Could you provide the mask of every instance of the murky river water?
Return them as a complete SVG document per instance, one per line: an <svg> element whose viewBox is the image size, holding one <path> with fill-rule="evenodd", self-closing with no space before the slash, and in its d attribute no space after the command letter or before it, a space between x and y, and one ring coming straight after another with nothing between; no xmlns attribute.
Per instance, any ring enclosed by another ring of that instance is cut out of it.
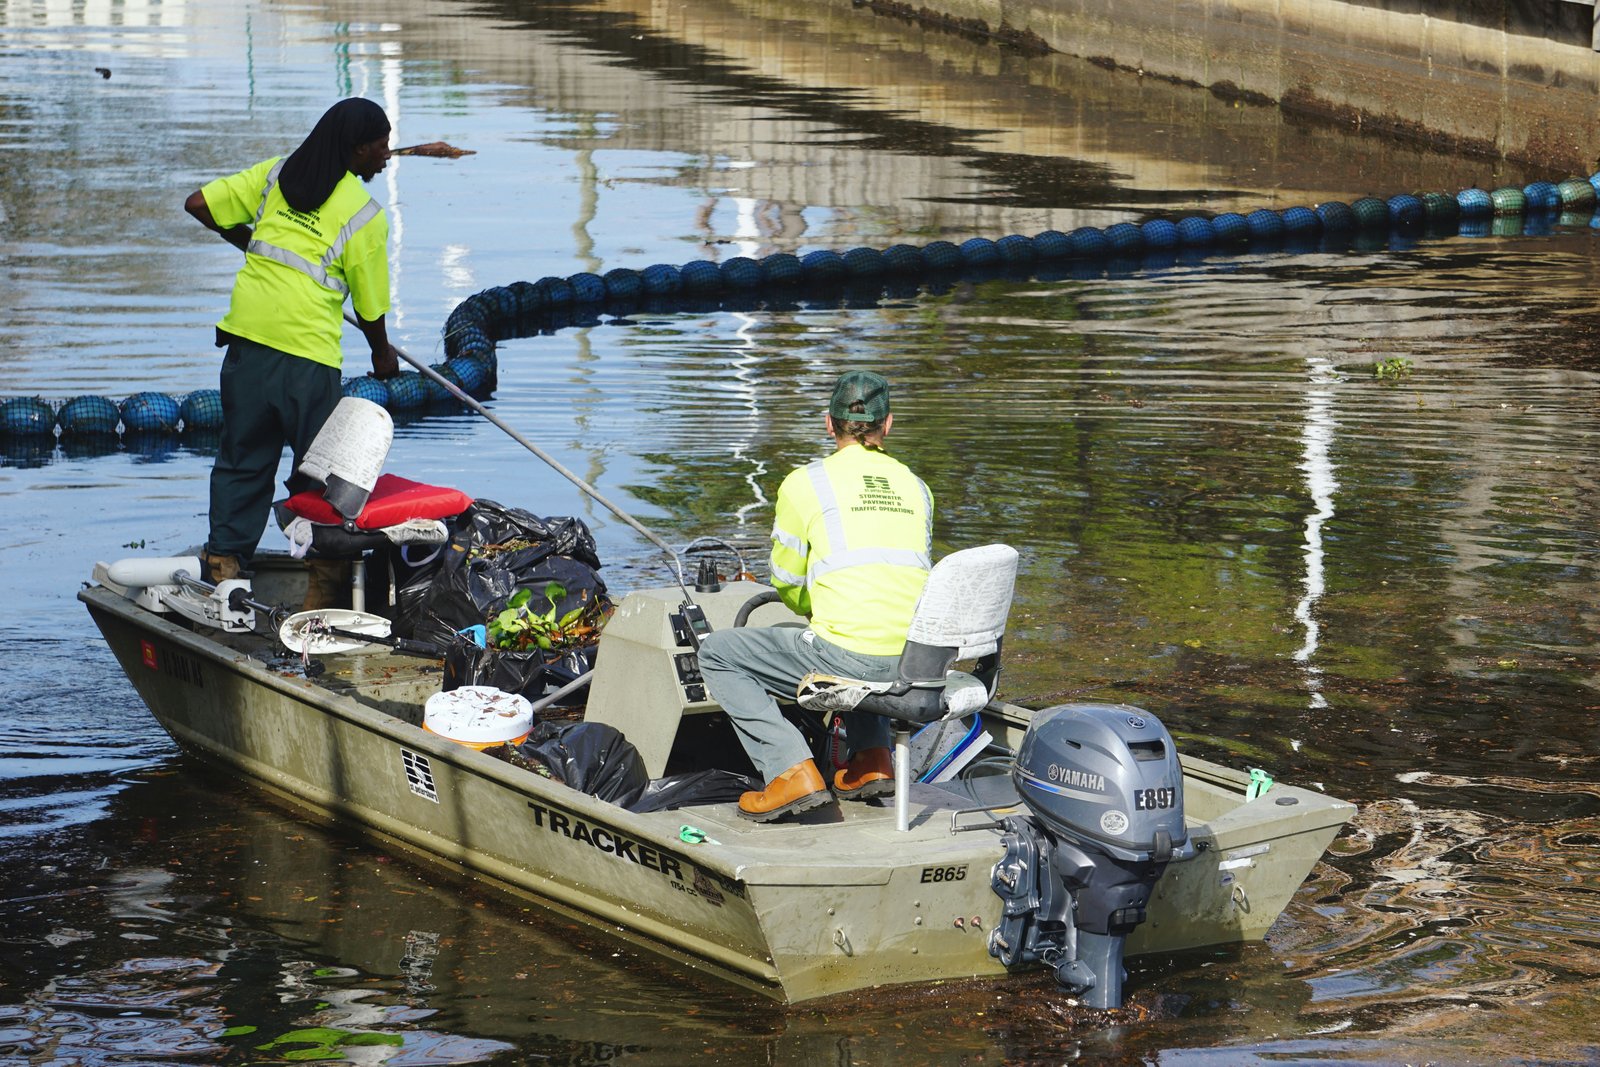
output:
<svg viewBox="0 0 1600 1067"><path fill-rule="evenodd" d="M1005 690L1023 704L1087 695L1136 701L1162 716L1187 751L1320 787L1362 808L1263 946L1133 963L1130 1018L1111 1022L1063 1007L1043 976L892 991L784 1010L301 819L179 754L142 707L72 595L95 559L181 551L204 536L206 443L6 445L0 468L4 689L0 699L0 1061L94 1064L275 1061L292 1030L366 1031L401 1042L338 1050L357 1062L944 1064L1098 1062L1594 1062L1600 908L1596 563L1596 273L1592 230L1581 224L1542 237L1496 236L1327 255L1243 256L1108 277L979 283L868 307L646 316L505 344L495 410L670 537L763 537L781 473L817 453L825 385L849 363L879 366L898 384L894 446L934 487L941 549L1002 539L1024 550ZM215 384L210 325L223 309L237 256L181 213L182 198L203 181L292 147L331 101L355 93L384 102L403 144L441 139L478 153L459 160L397 159L372 188L392 213L396 341L433 362L446 311L478 288L583 270L1102 224L1155 211L1292 204L1542 178L1387 146L1070 60L1029 60L839 7L765 3L166 3L0 1L0 396L193 390ZM595 525L614 587L660 579L647 546L480 420L432 416L400 427L389 469Z"/></svg>

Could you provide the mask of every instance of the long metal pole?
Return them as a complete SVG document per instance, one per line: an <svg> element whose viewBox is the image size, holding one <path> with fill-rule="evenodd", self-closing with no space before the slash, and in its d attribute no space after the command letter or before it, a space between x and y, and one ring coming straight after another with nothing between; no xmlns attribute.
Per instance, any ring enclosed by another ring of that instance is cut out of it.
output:
<svg viewBox="0 0 1600 1067"><path fill-rule="evenodd" d="M663 540L603 495L593 486L500 419L458 386L441 375L431 367L413 357L398 347L394 346L398 355L428 379L442 386L458 401L482 416L632 528L661 550L672 563L677 580L686 597L690 599L680 560L672 548ZM360 323L350 311L344 311L345 320L360 330Z"/></svg>

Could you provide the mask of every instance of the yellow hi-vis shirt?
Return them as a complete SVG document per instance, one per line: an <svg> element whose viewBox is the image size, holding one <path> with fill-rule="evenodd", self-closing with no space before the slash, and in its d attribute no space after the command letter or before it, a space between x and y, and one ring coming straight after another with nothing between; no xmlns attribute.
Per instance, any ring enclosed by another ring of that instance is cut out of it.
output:
<svg viewBox="0 0 1600 1067"><path fill-rule="evenodd" d="M205 185L201 191L215 222L224 230L241 223L254 225L244 265L236 277L229 312L218 325L222 331L336 368L341 366L342 305L348 295L359 318L371 322L389 311L390 303L386 217L356 175L347 172L321 207L308 213L291 209L277 183L282 158L274 158Z"/></svg>
<svg viewBox="0 0 1600 1067"><path fill-rule="evenodd" d="M931 567L932 496L927 487L908 467L880 451L853 444L791 472L782 483L777 501L771 560L772 581L786 605L809 618L812 630L834 645L865 655L901 655L913 613Z"/></svg>

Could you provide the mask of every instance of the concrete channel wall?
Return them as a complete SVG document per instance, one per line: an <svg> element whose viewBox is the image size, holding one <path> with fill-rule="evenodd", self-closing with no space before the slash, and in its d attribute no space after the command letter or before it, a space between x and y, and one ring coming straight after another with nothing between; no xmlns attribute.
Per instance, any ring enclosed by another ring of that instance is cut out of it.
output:
<svg viewBox="0 0 1600 1067"><path fill-rule="evenodd" d="M1501 158L1551 173L1591 173L1600 150L1600 39L1594 0L978 0L848 0L861 16L932 23L1025 50L1052 51L1258 103L1274 103L1289 112L1480 158Z"/></svg>

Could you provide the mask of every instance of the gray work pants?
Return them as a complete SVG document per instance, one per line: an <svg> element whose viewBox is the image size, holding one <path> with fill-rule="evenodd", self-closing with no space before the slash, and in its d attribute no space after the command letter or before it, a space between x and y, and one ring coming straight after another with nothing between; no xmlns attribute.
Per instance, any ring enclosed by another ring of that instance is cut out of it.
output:
<svg viewBox="0 0 1600 1067"><path fill-rule="evenodd" d="M897 676L900 657L861 655L829 643L798 625L716 630L703 640L699 654L700 669L711 697L724 707L764 784L813 755L801 732L782 716L773 693L792 703L800 680L812 670L868 681L887 681ZM851 754L873 747L889 747L892 730L888 719L874 714L850 712L843 715Z"/></svg>

